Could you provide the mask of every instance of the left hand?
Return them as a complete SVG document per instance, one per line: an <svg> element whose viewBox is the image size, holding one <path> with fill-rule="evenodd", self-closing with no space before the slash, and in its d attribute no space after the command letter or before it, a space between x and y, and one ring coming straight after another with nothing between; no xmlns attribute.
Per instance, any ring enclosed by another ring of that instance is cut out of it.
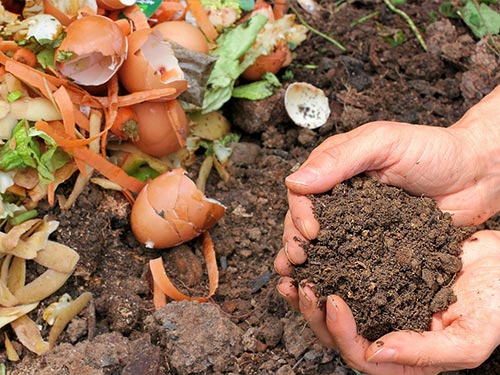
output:
<svg viewBox="0 0 500 375"><path fill-rule="evenodd" d="M326 305L326 311L317 308L318 300L309 286L297 289L292 286L288 277L283 278L278 287L279 292L289 301L299 301L293 303L301 312L318 338L325 346L336 347L347 364L353 368L374 375L434 375L444 371L474 368L486 360L500 343L500 263L500 231L479 231L464 243L462 256L463 268L458 275L452 287L457 297L457 301L449 306L447 310L433 315L430 331L421 332L403 331L391 332L372 343L357 334L356 325L351 311L345 302L337 295L329 296Z"/></svg>

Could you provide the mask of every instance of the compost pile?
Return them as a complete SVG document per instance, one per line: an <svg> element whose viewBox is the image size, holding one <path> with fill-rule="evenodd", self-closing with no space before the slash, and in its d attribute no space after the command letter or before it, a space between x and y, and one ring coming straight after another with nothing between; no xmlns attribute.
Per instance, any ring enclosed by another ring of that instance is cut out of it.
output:
<svg viewBox="0 0 500 375"><path fill-rule="evenodd" d="M405 329L421 331L429 329L432 314L443 310L456 299L450 287L455 275L461 270L460 250L461 242L473 232L453 227L450 215L440 211L431 199L423 197L414 197L397 188L381 184L375 179L358 176L335 186L331 192L312 197L314 212L320 224L320 232L317 238L304 246L308 257L304 265L295 269L294 279L313 282L318 296L325 297L330 294L337 294L344 298L353 311L360 334L372 341L392 331Z"/></svg>

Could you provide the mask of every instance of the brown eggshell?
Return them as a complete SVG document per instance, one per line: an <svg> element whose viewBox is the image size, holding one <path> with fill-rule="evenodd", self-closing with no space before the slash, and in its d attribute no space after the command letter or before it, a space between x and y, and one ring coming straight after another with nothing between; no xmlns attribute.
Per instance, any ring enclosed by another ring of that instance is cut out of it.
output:
<svg viewBox="0 0 500 375"><path fill-rule="evenodd" d="M204 35L200 29L185 21L169 21L160 23L153 27L153 30L160 32L164 40L174 42L189 50L195 51L201 53L207 54L209 50L209 45Z"/></svg>
<svg viewBox="0 0 500 375"><path fill-rule="evenodd" d="M98 86L108 81L115 73L123 62L126 56L127 48L127 40L120 27L107 17L96 15L88 15L72 22L66 29L66 36L56 51L56 66L61 73L79 84L90 86ZM70 52L75 55L66 61L57 61L58 52Z"/></svg>
<svg viewBox="0 0 500 375"><path fill-rule="evenodd" d="M170 222L164 219L153 209L148 200L148 186L146 185L141 191L137 197L132 208L130 220L131 227L135 237L140 242L151 248L165 248L174 246L180 241L177 232Z"/></svg>
<svg viewBox="0 0 500 375"><path fill-rule="evenodd" d="M173 88L177 91L175 96L179 95L187 89L187 82L169 43L164 41L163 38L159 32L155 32L151 29L142 29L131 33L128 37L128 43L129 45L127 57L123 64L118 72L120 81L127 91L134 92L156 89L169 88ZM168 71L168 75L166 78L161 73L161 71Z"/></svg>
<svg viewBox="0 0 500 375"><path fill-rule="evenodd" d="M219 202L208 198L199 190L191 179L185 174L185 170L179 168L162 174L145 186L138 196L132 208L131 217L131 227L136 238L147 246L154 248L163 248L175 246L191 240L210 228L224 215L225 209Z"/></svg>
<svg viewBox="0 0 500 375"><path fill-rule="evenodd" d="M133 143L141 150L153 156L158 157L164 156L172 153L185 146L188 129L188 119L182 107L176 99L160 102L145 102L137 104L132 107L137 116L138 140Z"/></svg>
<svg viewBox="0 0 500 375"><path fill-rule="evenodd" d="M283 67L287 59L288 55L288 46L283 48L278 48L274 51L267 55L262 55L257 58L253 65L249 67L243 72L241 76L245 79L251 81L256 81L260 79L264 73L269 72L275 74Z"/></svg>

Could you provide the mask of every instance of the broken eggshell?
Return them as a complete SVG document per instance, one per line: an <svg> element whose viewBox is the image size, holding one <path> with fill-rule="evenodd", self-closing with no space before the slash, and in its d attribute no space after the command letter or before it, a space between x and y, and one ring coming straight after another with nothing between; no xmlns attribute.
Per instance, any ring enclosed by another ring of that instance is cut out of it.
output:
<svg viewBox="0 0 500 375"><path fill-rule="evenodd" d="M38 42L46 40L56 40L63 30L62 24L58 21L55 17L48 14L38 14L28 18L25 22L28 24L28 29L26 39L35 38Z"/></svg>
<svg viewBox="0 0 500 375"><path fill-rule="evenodd" d="M206 197L202 191L197 188L195 184L186 174L185 169L179 168L165 173L157 177L146 185L139 194L132 207L130 221L132 230L137 240L149 248L161 249L179 245L193 239L216 224L225 212L225 207L217 201Z"/></svg>
<svg viewBox="0 0 500 375"><path fill-rule="evenodd" d="M186 145L186 141L188 129L188 119L182 107L178 101L174 100L155 102L148 101L131 106L137 117L137 122L138 140L134 141L135 146L144 152L156 157L161 157L174 152Z"/></svg>
<svg viewBox="0 0 500 375"><path fill-rule="evenodd" d="M312 129L320 127L326 123L330 115L329 101L324 92L320 89L308 83L302 82L296 82L291 84L290 84L286 90L284 100L286 110L291 120L297 125L305 128Z"/></svg>
<svg viewBox="0 0 500 375"><path fill-rule="evenodd" d="M153 27L153 30L158 31L162 36L164 41L173 41L176 43L189 50L205 54L208 54L209 50L209 45L206 38L199 28L185 21L169 21L160 23Z"/></svg>
<svg viewBox="0 0 500 375"><path fill-rule="evenodd" d="M129 47L127 58L121 67L118 72L119 78L121 83L129 93L154 89L171 88L176 89L178 96L187 89L187 82L184 78L184 74L178 63L170 43L163 40L163 36L157 31L150 29L142 29L134 32L128 36Z"/></svg>
<svg viewBox="0 0 500 375"><path fill-rule="evenodd" d="M88 86L98 86L108 81L117 71L124 61L127 53L127 40L120 27L113 21L107 17L96 15L88 15L74 21L66 28L66 36L55 53L56 66L61 74L81 85Z"/></svg>

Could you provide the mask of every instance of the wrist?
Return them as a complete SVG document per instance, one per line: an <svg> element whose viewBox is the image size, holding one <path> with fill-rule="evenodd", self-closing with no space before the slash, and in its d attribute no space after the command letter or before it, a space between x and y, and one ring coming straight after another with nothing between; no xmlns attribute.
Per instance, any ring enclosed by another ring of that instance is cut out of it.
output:
<svg viewBox="0 0 500 375"><path fill-rule="evenodd" d="M500 85L474 106L455 124L449 128L455 135L461 139L462 151L479 172L475 179L484 196L484 201L488 206L483 208L489 211L492 215L500 210Z"/></svg>

